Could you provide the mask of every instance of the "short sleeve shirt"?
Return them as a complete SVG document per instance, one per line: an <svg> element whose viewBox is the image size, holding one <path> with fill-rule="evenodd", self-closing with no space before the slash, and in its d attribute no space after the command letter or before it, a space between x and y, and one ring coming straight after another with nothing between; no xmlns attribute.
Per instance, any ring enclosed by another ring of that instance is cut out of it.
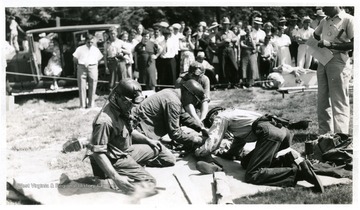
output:
<svg viewBox="0 0 360 210"><path fill-rule="evenodd" d="M321 39L324 40L331 42L339 43L348 42L353 38L354 38L354 17L348 14L343 11L340 12L340 13L331 18L329 17L322 19L319 25L315 30L315 34L321 36ZM340 38L339 36L340 33Z"/></svg>
<svg viewBox="0 0 360 210"><path fill-rule="evenodd" d="M109 158L116 159L120 158L125 154L125 152L132 144L131 140L131 136L129 130L128 130L124 120L122 119L121 114L117 108L112 105L113 104L108 103L95 119L93 123L93 129L91 143L94 148L94 152L99 152L106 153Z"/></svg>
<svg viewBox="0 0 360 210"><path fill-rule="evenodd" d="M103 56L101 52L97 47L93 46L90 47L90 48L85 45L82 45L77 48L73 54L74 57L78 59L78 63L86 66L96 64L100 61Z"/></svg>

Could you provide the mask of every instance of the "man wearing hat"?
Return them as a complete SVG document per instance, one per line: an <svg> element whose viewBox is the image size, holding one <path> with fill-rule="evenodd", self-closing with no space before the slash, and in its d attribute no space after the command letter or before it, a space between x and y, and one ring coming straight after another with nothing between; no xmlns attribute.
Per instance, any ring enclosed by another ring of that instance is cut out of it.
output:
<svg viewBox="0 0 360 210"><path fill-rule="evenodd" d="M349 84L352 75L351 71L350 60L348 52L354 48L354 28L355 20L353 16L348 14L339 7L323 7L323 11L328 17L322 20L314 32L314 38L319 40L319 47L324 47L329 49L333 54L333 58L326 64L319 63L317 69L318 91L318 106L319 134L332 133L349 133L350 113Z"/></svg>
<svg viewBox="0 0 360 210"><path fill-rule="evenodd" d="M104 182L108 182L111 188L120 190L126 193L131 194L140 187L150 194L154 194L156 182L155 178L145 170L143 166L167 167L175 164L175 157L159 142L145 136L135 129L135 123L134 118L131 114L131 108L136 104L138 104L144 100L142 93L140 84L131 79L122 79L110 94L108 100L95 119L93 123L93 128L91 141L87 146L94 175Z"/></svg>
<svg viewBox="0 0 360 210"><path fill-rule="evenodd" d="M165 85L174 85L177 77L176 74L176 63L175 56L178 52L179 46L179 42L175 42L173 38L171 38L172 35L170 30L169 29L165 29L163 30L164 40L159 44L162 49L162 51L156 62L156 66L158 73L158 84Z"/></svg>
<svg viewBox="0 0 360 210"><path fill-rule="evenodd" d="M287 28L286 24L287 20L283 15L282 17L280 17L278 25L279 26L283 27L285 30Z"/></svg>
<svg viewBox="0 0 360 210"><path fill-rule="evenodd" d="M298 44L296 39L296 35L299 28L297 24L299 18L296 14L292 14L290 18L289 19L289 23L287 28L285 29L284 33L288 36L290 37L291 43L289 47L291 59L295 61L295 65L297 64L297 60Z"/></svg>
<svg viewBox="0 0 360 210"><path fill-rule="evenodd" d="M219 63L220 67L219 82L222 83L228 84L228 88L234 87L234 86L237 82L238 77L237 73L238 69L238 64L237 66L235 52L233 48L234 44L238 41L238 38L233 31L230 30L230 21L228 17L224 17L222 23L222 30L219 32L218 37L220 37L217 41L218 51Z"/></svg>
<svg viewBox="0 0 360 210"><path fill-rule="evenodd" d="M316 11L316 15L315 13L316 18L312 21L311 20L310 27L314 29L319 25L320 21L326 17L326 16L322 9L320 8L319 7Z"/></svg>
<svg viewBox="0 0 360 210"><path fill-rule="evenodd" d="M175 56L176 64L176 75L179 75L180 73L180 42L184 37L185 36L181 33L180 32L181 25L179 23L175 23L172 25L173 31L172 37L176 43L173 43L178 46L177 52Z"/></svg>
<svg viewBox="0 0 360 210"><path fill-rule="evenodd" d="M306 44L307 40L311 37L313 37L314 28L313 30L310 26L310 24L311 20L309 16L305 16L302 20L303 22L303 26L300 30L299 28L296 38L299 45L298 49L297 62L297 66L301 68L309 69L311 64L312 57L310 53L308 51L309 47Z"/></svg>
<svg viewBox="0 0 360 210"><path fill-rule="evenodd" d="M206 22L202 21L200 21L198 25L197 30L193 35L195 38L195 45L194 54L196 55L198 51L205 51L208 46L208 38L209 34L207 32L207 26Z"/></svg>
<svg viewBox="0 0 360 210"><path fill-rule="evenodd" d="M261 17L255 17L253 21L253 29L251 33L251 35L255 41L255 42L258 47L259 47L261 42L262 44L266 35L266 33L260 28L263 23Z"/></svg>
<svg viewBox="0 0 360 210"><path fill-rule="evenodd" d="M156 82L156 60L160 54L161 52L161 48L155 43L151 41L150 40L150 35L148 31L144 30L142 34L142 38L143 37L141 42L135 46L134 51L134 58L135 68L139 73L139 81L146 84L146 89L149 90L155 90Z"/></svg>

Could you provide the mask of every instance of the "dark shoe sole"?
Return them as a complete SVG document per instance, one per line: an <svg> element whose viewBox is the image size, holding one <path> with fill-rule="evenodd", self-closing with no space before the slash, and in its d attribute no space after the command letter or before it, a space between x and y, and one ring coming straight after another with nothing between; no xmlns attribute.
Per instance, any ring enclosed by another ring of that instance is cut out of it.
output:
<svg viewBox="0 0 360 210"><path fill-rule="evenodd" d="M314 189L318 192L324 193L322 192L324 192L324 188L321 181L314 171L313 168L313 167L310 161L309 160L305 160L305 162L314 178L314 183L311 183L314 185Z"/></svg>

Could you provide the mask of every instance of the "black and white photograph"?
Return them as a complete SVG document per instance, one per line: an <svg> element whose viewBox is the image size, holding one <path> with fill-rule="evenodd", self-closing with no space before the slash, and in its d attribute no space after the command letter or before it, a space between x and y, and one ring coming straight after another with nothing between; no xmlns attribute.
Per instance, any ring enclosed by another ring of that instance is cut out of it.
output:
<svg viewBox="0 0 360 210"><path fill-rule="evenodd" d="M48 205L112 205L117 208L130 204L155 208L196 204L222 208L226 205L268 204L283 205L322 205L336 204L352 210L358 203L358 179L359 95L356 87L359 67L359 43L355 38L359 31L358 7L353 1L331 2L247 1L212 2L200 1L101 1L27 2L23 0L5 0L1 5L3 48L1 54L1 146L2 204L7 206Z"/></svg>

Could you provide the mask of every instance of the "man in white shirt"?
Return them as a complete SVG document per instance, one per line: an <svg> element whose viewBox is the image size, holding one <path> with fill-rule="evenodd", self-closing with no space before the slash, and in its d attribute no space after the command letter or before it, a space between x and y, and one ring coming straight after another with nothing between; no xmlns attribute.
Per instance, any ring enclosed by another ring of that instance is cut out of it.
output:
<svg viewBox="0 0 360 210"><path fill-rule="evenodd" d="M77 76L79 89L80 107L81 109L88 108L92 108L94 105L96 86L97 88L98 72L98 63L102 58L103 56L101 52L97 47L93 46L95 38L92 34L88 34L85 39L85 45L79 46L73 54L73 58L74 62L77 66ZM89 85L88 96L86 93L86 83L88 80L88 87ZM88 104L86 102L88 98Z"/></svg>
<svg viewBox="0 0 360 210"><path fill-rule="evenodd" d="M349 84L352 75L348 51L354 49L354 27L355 21L354 16L348 14L339 7L323 7L323 11L328 16L322 20L314 32L314 38L319 40L319 47L324 47L330 49L333 54L333 58L325 65L319 64L317 71L318 89L318 108L319 134L332 133L342 133L349 134L350 113Z"/></svg>
<svg viewBox="0 0 360 210"><path fill-rule="evenodd" d="M309 69L311 64L312 57L310 53L308 51L309 47L305 44L309 38L313 36L314 29L313 29L309 27L311 20L309 16L305 16L303 19L303 28L299 29L296 36L297 41L299 45L298 49L297 60L297 66L302 68Z"/></svg>
<svg viewBox="0 0 360 210"><path fill-rule="evenodd" d="M25 33L22 29L18 24L16 21L14 16L11 16L10 19L10 26L9 24L10 32L10 45L14 47L17 53L19 51L18 36L18 29L23 33Z"/></svg>
<svg viewBox="0 0 360 210"><path fill-rule="evenodd" d="M157 59L156 65L158 73L158 84L167 85L174 85L176 80L177 75L176 74L176 63L175 56L178 51L179 45L178 47L178 42L174 41L174 38L171 38L171 33L169 29L163 29L163 34L165 38L160 44L160 47L163 49L160 55Z"/></svg>

